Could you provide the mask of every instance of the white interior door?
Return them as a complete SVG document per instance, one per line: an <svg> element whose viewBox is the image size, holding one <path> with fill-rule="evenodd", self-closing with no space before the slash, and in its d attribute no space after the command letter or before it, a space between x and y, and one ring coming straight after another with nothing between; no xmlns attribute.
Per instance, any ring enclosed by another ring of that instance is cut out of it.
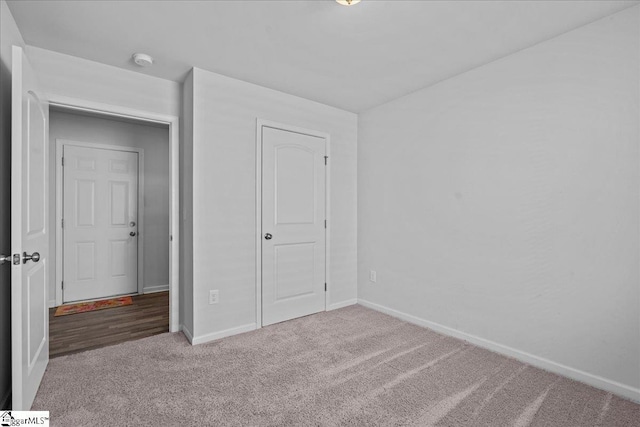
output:
<svg viewBox="0 0 640 427"><path fill-rule="evenodd" d="M12 53L12 156L11 208L12 284L11 303L12 323L12 410L29 410L34 399L49 360L47 292L49 235L48 224L48 105L38 89L36 76L21 48L14 46Z"/></svg>
<svg viewBox="0 0 640 427"><path fill-rule="evenodd" d="M63 302L68 302L108 297L137 292L138 242L138 153L127 151L64 145L63 152Z"/></svg>
<svg viewBox="0 0 640 427"><path fill-rule="evenodd" d="M325 310L325 158L326 140L322 138L263 126L262 134L262 323L267 325L311 314Z"/></svg>

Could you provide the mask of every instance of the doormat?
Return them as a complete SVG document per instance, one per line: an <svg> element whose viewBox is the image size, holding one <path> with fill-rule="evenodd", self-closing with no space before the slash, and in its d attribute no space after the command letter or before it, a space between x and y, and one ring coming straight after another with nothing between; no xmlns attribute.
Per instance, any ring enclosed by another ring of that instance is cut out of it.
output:
<svg viewBox="0 0 640 427"><path fill-rule="evenodd" d="M96 301L72 304L60 306L56 309L54 317L94 311L111 308L130 305L133 303L132 299L129 295L124 297L120 297Z"/></svg>

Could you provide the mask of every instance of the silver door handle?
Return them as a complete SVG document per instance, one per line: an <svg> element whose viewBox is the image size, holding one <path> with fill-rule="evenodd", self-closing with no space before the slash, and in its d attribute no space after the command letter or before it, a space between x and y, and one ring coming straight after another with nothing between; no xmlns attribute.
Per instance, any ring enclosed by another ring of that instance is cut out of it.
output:
<svg viewBox="0 0 640 427"><path fill-rule="evenodd" d="M266 233L264 237L265 237L266 240L271 240L273 236L271 235L273 234L267 233Z"/></svg>
<svg viewBox="0 0 640 427"><path fill-rule="evenodd" d="M0 265L4 264L5 262L7 263L11 263L12 259L12 256L10 255L6 256L4 255L0 255Z"/></svg>
<svg viewBox="0 0 640 427"><path fill-rule="evenodd" d="M25 252L23 252L23 263L25 263L30 260L37 263L40 259L40 254L37 252L35 252L31 255L29 255Z"/></svg>

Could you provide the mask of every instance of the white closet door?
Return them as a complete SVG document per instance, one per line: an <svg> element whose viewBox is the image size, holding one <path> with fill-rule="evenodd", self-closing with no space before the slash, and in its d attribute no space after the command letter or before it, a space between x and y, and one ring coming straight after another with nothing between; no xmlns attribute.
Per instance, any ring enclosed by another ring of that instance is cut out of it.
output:
<svg viewBox="0 0 640 427"><path fill-rule="evenodd" d="M262 304L263 326L325 310L325 139L264 126L262 133L263 172L262 183Z"/></svg>

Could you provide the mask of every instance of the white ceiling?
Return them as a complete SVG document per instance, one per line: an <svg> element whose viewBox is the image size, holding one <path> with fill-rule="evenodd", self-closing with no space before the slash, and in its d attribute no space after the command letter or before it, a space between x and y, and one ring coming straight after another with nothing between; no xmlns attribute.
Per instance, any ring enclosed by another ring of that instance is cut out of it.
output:
<svg viewBox="0 0 640 427"><path fill-rule="evenodd" d="M633 5L638 1L389 1L364 0L356 6L344 7L331 0L299 1L8 1L9 6L25 40L28 44L180 82L190 67L194 66L355 112L359 112L522 49ZM152 68L142 69L131 63L131 53L140 51L152 55L157 61Z"/></svg>

